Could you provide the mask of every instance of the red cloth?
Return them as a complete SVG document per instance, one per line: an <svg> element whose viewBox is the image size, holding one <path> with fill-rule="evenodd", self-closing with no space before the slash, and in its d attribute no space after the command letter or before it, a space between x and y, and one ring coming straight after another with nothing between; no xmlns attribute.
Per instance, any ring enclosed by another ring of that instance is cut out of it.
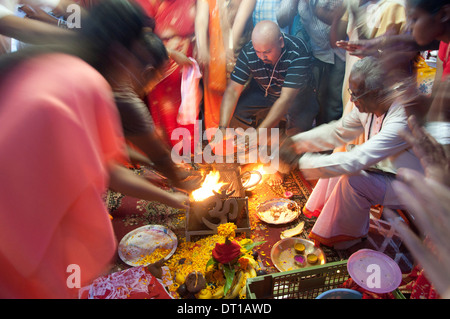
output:
<svg viewBox="0 0 450 319"><path fill-rule="evenodd" d="M408 276L414 280L409 284L407 285L411 287L411 299L440 299L440 297L432 285L428 280L425 275L422 269L418 265L410 272L412 273Z"/></svg>
<svg viewBox="0 0 450 319"><path fill-rule="evenodd" d="M76 298L78 294L76 287L68 287L69 276L79 274L81 286L91 281L106 269L116 252L116 243L108 213L102 197L107 185L107 164L123 158L124 150L120 119L115 106L110 86L100 74L80 59L64 54L46 54L21 62L2 82L0 88L0 117L2 121L0 128L0 164L2 168L0 188L0 298ZM70 265L79 266L79 272L67 271ZM77 286L77 279L72 282Z"/></svg>
<svg viewBox="0 0 450 319"><path fill-rule="evenodd" d="M449 64L450 48L449 43L446 43L441 41L439 49L438 54L439 59L443 62L443 70L442 81L446 77L450 75L450 62Z"/></svg>
<svg viewBox="0 0 450 319"><path fill-rule="evenodd" d="M387 293L379 294L371 292L363 288L357 284L356 284L352 278L349 278L347 281L342 284L339 288L343 288L352 289L361 292L363 295L362 299L395 299L395 298L392 293Z"/></svg>

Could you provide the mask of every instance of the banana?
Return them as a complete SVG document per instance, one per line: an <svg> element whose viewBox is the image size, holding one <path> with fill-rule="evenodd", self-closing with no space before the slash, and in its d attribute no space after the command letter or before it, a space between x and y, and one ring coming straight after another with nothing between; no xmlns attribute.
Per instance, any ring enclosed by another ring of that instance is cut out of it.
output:
<svg viewBox="0 0 450 319"><path fill-rule="evenodd" d="M206 289L203 289L198 293L195 295L197 299L212 299L213 297L213 296L210 290L205 288Z"/></svg>
<svg viewBox="0 0 450 319"><path fill-rule="evenodd" d="M218 287L214 294L213 293L212 299L220 299L224 297L224 286L219 286L221 287Z"/></svg>
<svg viewBox="0 0 450 319"><path fill-rule="evenodd" d="M245 276L244 272L240 270L240 271L237 272L233 281L234 284L227 293L224 298L227 299L233 299L237 297L242 287L243 283L245 283Z"/></svg>
<svg viewBox="0 0 450 319"><path fill-rule="evenodd" d="M249 264L247 268L247 270L249 274L249 278L253 278L257 276L257 274L255 268L251 265Z"/></svg>
<svg viewBox="0 0 450 319"><path fill-rule="evenodd" d="M246 299L246 285L243 285L240 291L239 292L239 299Z"/></svg>

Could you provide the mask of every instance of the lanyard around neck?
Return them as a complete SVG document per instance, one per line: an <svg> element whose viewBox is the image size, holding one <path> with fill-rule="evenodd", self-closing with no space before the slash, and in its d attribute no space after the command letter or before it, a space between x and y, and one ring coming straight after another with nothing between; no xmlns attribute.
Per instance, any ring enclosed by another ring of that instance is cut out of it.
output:
<svg viewBox="0 0 450 319"><path fill-rule="evenodd" d="M264 96L267 97L268 93L268 91L270 87L274 74L275 71L279 61L280 61L282 56L283 56L286 51L284 51L280 56L277 61L275 65L274 66L271 77L270 76L270 80L268 86L266 87L265 94Z"/></svg>

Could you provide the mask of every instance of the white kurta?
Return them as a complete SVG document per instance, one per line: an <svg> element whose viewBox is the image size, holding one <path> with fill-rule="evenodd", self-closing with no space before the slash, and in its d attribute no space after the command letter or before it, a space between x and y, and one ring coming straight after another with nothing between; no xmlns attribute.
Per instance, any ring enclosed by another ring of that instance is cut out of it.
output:
<svg viewBox="0 0 450 319"><path fill-rule="evenodd" d="M391 183L398 168L403 167L424 171L419 160L404 140L397 133L402 130L408 130L407 119L403 106L398 103L394 103L385 115L378 117L373 114L362 113L356 108L339 120L297 135L293 137L299 152L309 151L299 160L299 166L306 179L320 179L305 207L307 211L315 212L319 216L310 235L314 239L328 245L347 240L363 237L367 235L369 224L369 212L372 205L380 204L396 208L401 208L395 195L391 188ZM313 153L327 150L331 150L352 140L361 133L365 133L366 142L353 148L346 152L336 152L328 155ZM328 184L328 187L321 187L321 183ZM313 206L312 211L308 206Z"/></svg>
<svg viewBox="0 0 450 319"><path fill-rule="evenodd" d="M308 152L299 159L299 166L306 179L312 179L325 178L354 173L372 167L393 173L400 167L405 167L422 171L419 159L415 155L410 147L397 133L401 130L408 130L407 117L403 106L395 102L390 108L387 113L379 117L373 114L362 113L356 108L340 119L331 123L325 124L293 137L299 152ZM353 148L347 152L337 152L329 155L319 154L315 152L331 150L352 140L364 132L366 136L366 142Z"/></svg>

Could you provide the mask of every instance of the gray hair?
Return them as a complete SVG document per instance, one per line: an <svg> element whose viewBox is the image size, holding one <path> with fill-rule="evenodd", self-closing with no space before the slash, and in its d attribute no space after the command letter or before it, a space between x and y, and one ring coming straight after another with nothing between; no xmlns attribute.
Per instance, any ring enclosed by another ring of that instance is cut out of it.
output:
<svg viewBox="0 0 450 319"><path fill-rule="evenodd" d="M385 85L385 79L386 81L385 72L383 69L379 60L373 57L369 56L370 57L365 57L355 62L352 68L351 72L354 76L356 74L363 77L365 82L365 90L372 90L383 89Z"/></svg>

